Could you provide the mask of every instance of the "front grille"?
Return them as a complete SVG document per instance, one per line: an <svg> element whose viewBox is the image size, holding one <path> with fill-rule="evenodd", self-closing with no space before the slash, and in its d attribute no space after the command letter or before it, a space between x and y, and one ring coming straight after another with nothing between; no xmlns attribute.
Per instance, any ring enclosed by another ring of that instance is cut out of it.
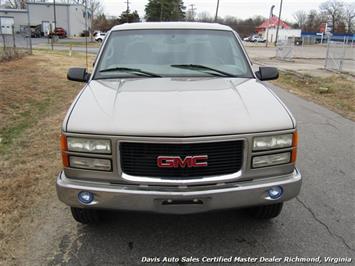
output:
<svg viewBox="0 0 355 266"><path fill-rule="evenodd" d="M243 158L243 140L229 141L209 143L177 144L134 143L126 142L120 143L120 149L121 167L123 172L129 175L136 176L168 178L181 179L196 178L204 176L224 175L237 172L241 169ZM157 156L179 156L183 159L187 156L196 156L199 155L208 155L208 166L192 168L185 167L171 168L159 168L157 165Z"/></svg>

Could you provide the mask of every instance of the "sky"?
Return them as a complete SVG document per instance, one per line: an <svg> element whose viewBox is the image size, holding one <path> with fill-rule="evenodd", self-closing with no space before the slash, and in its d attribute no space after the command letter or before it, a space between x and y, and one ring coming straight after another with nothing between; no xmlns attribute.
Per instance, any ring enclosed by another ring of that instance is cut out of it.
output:
<svg viewBox="0 0 355 266"><path fill-rule="evenodd" d="M270 7L275 4L274 15L278 16L280 0L220 0L219 16L235 16L242 19L252 17L256 15L260 15L265 17L269 17ZM308 11L312 9L318 10L320 4L326 0L284 0L283 3L282 14L281 18L285 19L289 21L294 21L293 14L298 10ZM194 4L197 13L206 11L212 16L214 16L216 7L217 0L184 0L185 7L190 8L190 4ZM122 11L126 10L126 0L101 0L104 7L105 14L113 16L119 16ZM144 9L148 0L130 0L130 10L137 10L140 16L144 16ZM345 2L354 2L354 0L342 0Z"/></svg>

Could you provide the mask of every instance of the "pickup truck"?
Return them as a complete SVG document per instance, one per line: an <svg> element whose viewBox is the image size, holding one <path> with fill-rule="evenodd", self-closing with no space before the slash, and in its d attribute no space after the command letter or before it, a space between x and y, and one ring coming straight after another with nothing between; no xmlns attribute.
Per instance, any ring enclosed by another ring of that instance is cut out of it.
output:
<svg viewBox="0 0 355 266"><path fill-rule="evenodd" d="M56 183L57 194L60 200L70 207L73 218L80 223L95 223L100 221L102 210L122 210L185 214L217 210L243 208L255 218L270 219L279 215L284 202L298 196L301 186L301 174L295 166L298 140L295 120L285 105L263 81L278 79L278 69L271 67L261 67L255 72L237 33L226 25L185 22L123 24L113 27L106 36L95 61L92 73L83 68L70 68L67 75L69 80L85 83L84 87L73 102L62 124L61 151L64 168L58 175Z"/></svg>

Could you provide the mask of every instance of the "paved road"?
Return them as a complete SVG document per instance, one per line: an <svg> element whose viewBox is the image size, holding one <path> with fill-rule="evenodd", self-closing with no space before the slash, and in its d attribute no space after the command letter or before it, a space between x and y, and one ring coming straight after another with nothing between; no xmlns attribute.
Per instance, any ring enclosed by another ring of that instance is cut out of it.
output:
<svg viewBox="0 0 355 266"><path fill-rule="evenodd" d="M93 227L76 224L71 218L68 208L55 200L43 217L43 224L33 234L29 248L30 256L24 258L27 264L70 265L137 265L143 256L173 256L177 257L188 256L200 257L207 256L240 256L244 257L277 256L291 256L314 257L320 256L351 257L355 261L355 214L354 210L355 168L353 161L355 153L355 124L335 113L274 87L276 92L287 104L298 120L300 141L298 165L302 172L304 179L303 189L298 198L287 203L281 216L273 221L264 222L252 220L241 211L228 211L185 216L175 216L137 213L117 213L100 226Z"/></svg>

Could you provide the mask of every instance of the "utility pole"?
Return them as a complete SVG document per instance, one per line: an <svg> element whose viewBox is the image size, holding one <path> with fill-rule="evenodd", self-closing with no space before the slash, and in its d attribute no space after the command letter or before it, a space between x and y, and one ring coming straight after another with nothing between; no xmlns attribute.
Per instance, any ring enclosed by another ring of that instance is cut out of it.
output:
<svg viewBox="0 0 355 266"><path fill-rule="evenodd" d="M190 4L190 8L191 7L189 11L190 12L192 21L194 21L195 15L195 10L198 8L193 7L196 5L194 4Z"/></svg>
<svg viewBox="0 0 355 266"><path fill-rule="evenodd" d="M129 0L126 0L125 2L127 7L126 8L126 18L127 16L126 20L127 18L127 23L129 23L129 14L130 10L129 5L130 4Z"/></svg>
<svg viewBox="0 0 355 266"><path fill-rule="evenodd" d="M274 6L273 4L270 10L269 19L267 24L266 35L266 40L265 44L266 42L266 47L268 47L268 41L269 43L268 39L269 31L270 20L272 19L273 15L273 9L275 8L275 4Z"/></svg>
<svg viewBox="0 0 355 266"><path fill-rule="evenodd" d="M56 0L53 0L53 4L54 14L54 31L56 27Z"/></svg>
<svg viewBox="0 0 355 266"><path fill-rule="evenodd" d="M275 47L277 44L278 40L278 36L281 19L282 9L283 0L281 0L280 3L279 17L278 20L277 25L276 34Z"/></svg>
<svg viewBox="0 0 355 266"><path fill-rule="evenodd" d="M88 20L87 22L88 16L88 10L87 1L89 0L85 0L85 46L86 62L86 68L88 68L88 38L87 34L89 34L88 31Z"/></svg>
<svg viewBox="0 0 355 266"><path fill-rule="evenodd" d="M158 1L160 2L160 21L162 21L163 17L163 1L162 0Z"/></svg>
<svg viewBox="0 0 355 266"><path fill-rule="evenodd" d="M219 0L217 0L217 4L215 17L215 21L216 23L218 18L219 4Z"/></svg>
<svg viewBox="0 0 355 266"><path fill-rule="evenodd" d="M27 26L28 24L27 31L29 36L28 41L29 39L29 45L30 53L32 56L32 43L31 34L31 30L30 26L31 26L30 14L30 10L28 8L27 10ZM1 33L1 28L0 31ZM4 44L5 46L5 41Z"/></svg>

